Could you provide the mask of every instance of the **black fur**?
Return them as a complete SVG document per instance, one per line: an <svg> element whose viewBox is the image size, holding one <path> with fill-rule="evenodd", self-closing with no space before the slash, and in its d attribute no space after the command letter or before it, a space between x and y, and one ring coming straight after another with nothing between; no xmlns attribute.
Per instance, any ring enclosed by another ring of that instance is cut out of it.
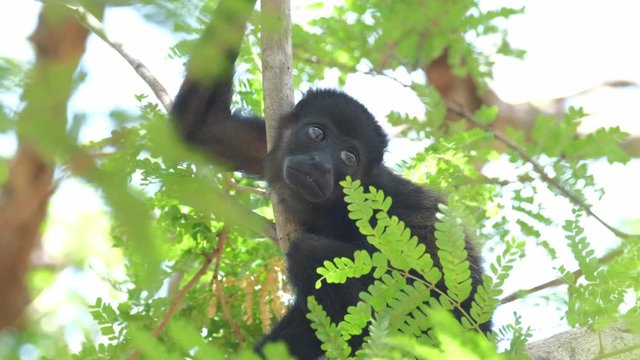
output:
<svg viewBox="0 0 640 360"><path fill-rule="evenodd" d="M304 231L293 240L286 255L289 280L295 291L296 298L289 312L256 347L259 352L266 341L283 340L298 359L314 359L322 355L319 342L306 317L306 298L313 294L335 323L342 320L348 306L353 305L358 301L358 294L373 282L371 277L352 279L345 285L324 285L319 291L313 287L318 277L316 270L324 261L339 256L351 257L355 250L362 249L373 250L348 216L339 181L349 175L362 181L365 186L372 185L394 198L390 212L403 220L426 246L437 264L434 230L438 203L442 201L438 195L392 173L382 162L388 141L385 133L368 110L352 97L335 90L311 90L281 122L273 148L267 155L264 122L259 118L230 113L230 99L232 74L230 70L206 81L190 79L190 70L175 101L173 115L183 136L190 142L206 150L235 170L243 170L264 176L282 201L287 215L302 225ZM474 248L467 242L474 287L478 285L481 273L480 260ZM234 59L240 40L235 44L225 58ZM362 337L353 337L351 344L355 349L361 345ZM237 14L243 25L248 14ZM357 158L357 164L352 165L353 155Z"/></svg>

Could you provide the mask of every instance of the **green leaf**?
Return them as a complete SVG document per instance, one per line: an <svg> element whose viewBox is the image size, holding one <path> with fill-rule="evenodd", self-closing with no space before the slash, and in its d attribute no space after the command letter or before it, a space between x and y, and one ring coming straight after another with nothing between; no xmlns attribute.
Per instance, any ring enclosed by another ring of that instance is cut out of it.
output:
<svg viewBox="0 0 640 360"><path fill-rule="evenodd" d="M472 290L471 281L471 273L468 260L468 254L465 247L466 245L464 229L460 223L459 219L453 216L449 208L444 205L439 205L440 212L437 217L440 221L435 224L436 232L435 230L436 244L438 248L438 255L442 267L444 282L447 289L447 293L450 298L460 303L468 298Z"/></svg>
<svg viewBox="0 0 640 360"><path fill-rule="evenodd" d="M374 281L374 283L368 287L366 292L361 292L360 297L363 301L371 305L375 311L380 312L391 300L406 284L406 279L396 272L392 272L391 274L383 274L380 279Z"/></svg>
<svg viewBox="0 0 640 360"><path fill-rule="evenodd" d="M505 242L505 248L501 254L497 255L496 260L490 264L490 269L493 277L483 273L481 284L478 287L473 297L472 305L469 312L474 321L478 324L482 324L488 322L492 317L494 312L499 304L499 298L503 292L502 288L510 272L513 268L514 263L524 255L524 242L518 242L512 239Z"/></svg>
<svg viewBox="0 0 640 360"><path fill-rule="evenodd" d="M489 125L494 122L497 117L498 113L498 107L494 105L492 106L483 105L475 112L474 117L477 120L482 124Z"/></svg>
<svg viewBox="0 0 640 360"><path fill-rule="evenodd" d="M320 288L323 279L329 283L345 283L348 278L357 278L362 276L371 272L372 266L372 259L368 252L364 250L359 250L354 253L354 260L344 257L335 258L331 261L327 260L323 262L323 265L316 270L322 277L315 282L316 289Z"/></svg>
<svg viewBox="0 0 640 360"><path fill-rule="evenodd" d="M134 347L140 351L146 358L155 359L160 359L175 360L182 359L183 357L170 350L164 343L149 333L136 327L131 327L130 330L131 341ZM217 360L222 358L213 358Z"/></svg>
<svg viewBox="0 0 640 360"><path fill-rule="evenodd" d="M279 342L275 343L270 343L266 344L263 350L266 360L294 360L295 358L289 354L287 347L283 342ZM248 354L242 355L237 357L238 360L250 360L249 357L256 357L256 360L261 359L256 354L252 352L248 352Z"/></svg>
<svg viewBox="0 0 640 360"><path fill-rule="evenodd" d="M337 326L331 322L331 320L322 307L313 296L309 296L307 300L307 305L309 309L307 317L311 322L311 326L315 331L318 338L322 343L321 348L326 352L326 356L330 359L349 359L349 354L351 353L351 349L345 340L341 335Z"/></svg>
<svg viewBox="0 0 640 360"><path fill-rule="evenodd" d="M189 323L179 319L173 319L169 325L168 329L168 333L171 337L179 346L183 352L193 354L193 359L197 360L214 359L224 359L225 357L223 352L215 348L201 337L199 331Z"/></svg>
<svg viewBox="0 0 640 360"><path fill-rule="evenodd" d="M583 273L586 280L593 282L597 281L595 276L601 267L597 259L594 255L594 252L585 236L580 236L583 234L584 230L579 224L577 220L566 220L563 228L568 234L564 237L567 239L569 247L578 263L580 269Z"/></svg>
<svg viewBox="0 0 640 360"><path fill-rule="evenodd" d="M355 306L349 306L343 321L338 324L338 329L345 340L349 340L352 336L361 334L363 330L371 319L372 311L372 306L365 302L361 301Z"/></svg>

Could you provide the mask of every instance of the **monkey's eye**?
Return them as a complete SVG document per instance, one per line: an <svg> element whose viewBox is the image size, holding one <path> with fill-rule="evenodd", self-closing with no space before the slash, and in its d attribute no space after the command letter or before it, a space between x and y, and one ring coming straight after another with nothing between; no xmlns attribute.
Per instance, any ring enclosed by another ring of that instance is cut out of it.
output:
<svg viewBox="0 0 640 360"><path fill-rule="evenodd" d="M348 150L345 150L341 151L340 156L342 160L346 165L351 166L356 166L358 162L358 158L355 152Z"/></svg>
<svg viewBox="0 0 640 360"><path fill-rule="evenodd" d="M313 141L320 142L324 140L325 138L325 133L323 129L321 127L317 126L310 126L307 131L309 138L313 140Z"/></svg>

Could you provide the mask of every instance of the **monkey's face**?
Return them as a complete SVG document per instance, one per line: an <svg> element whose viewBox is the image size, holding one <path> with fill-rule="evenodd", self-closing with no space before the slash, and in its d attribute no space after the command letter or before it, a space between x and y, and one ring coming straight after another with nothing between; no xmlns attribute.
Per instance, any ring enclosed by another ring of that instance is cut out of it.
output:
<svg viewBox="0 0 640 360"><path fill-rule="evenodd" d="M283 178L290 187L308 200L314 202L320 202L327 199L333 195L334 189L334 172L331 160L327 156L326 152L312 152L308 153L288 156L284 161L283 174Z"/></svg>
<svg viewBox="0 0 640 360"><path fill-rule="evenodd" d="M340 134L330 122L319 119L313 119L297 124L283 134L283 140L277 152L281 158L281 176L289 189L296 194L313 203L329 203L341 198L342 192L338 181L349 175L355 175L358 170L359 161L357 148L354 143Z"/></svg>

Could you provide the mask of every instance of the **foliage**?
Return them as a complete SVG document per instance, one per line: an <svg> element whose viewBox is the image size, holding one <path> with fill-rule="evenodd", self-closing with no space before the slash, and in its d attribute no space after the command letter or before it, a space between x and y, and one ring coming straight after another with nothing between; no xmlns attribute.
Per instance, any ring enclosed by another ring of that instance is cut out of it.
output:
<svg viewBox="0 0 640 360"><path fill-rule="evenodd" d="M396 108L386 120L402 129L399 135L423 147L395 169L416 183L432 188L448 197L436 231L439 264L400 219L388 214L392 199L377 189L364 189L351 179L343 183L351 217L377 251L327 261L317 272L323 277L316 286L368 275L376 279L341 321L334 325L315 301L309 299L310 316L330 358L349 358L349 339L367 333L366 342L356 358L387 359L415 358L472 359L525 358L524 346L532 334L524 317L516 313L512 323L502 323L487 337L475 331L495 313L505 288L520 288L508 275L537 251L548 255L534 266L555 269L569 286L556 288L550 301L565 308L569 325L603 328L614 322L623 322L633 331L640 332L639 268L640 238L588 232L589 210L604 193L592 173L593 164L604 158L607 163L624 164L630 160L620 145L627 135L618 128L599 129L586 135L577 131L585 113L572 107L562 119L540 116L530 133L508 127L502 132L522 153L497 141L496 133L461 119L446 119L447 107L435 88L420 80L402 81L395 71L421 75L431 62L444 54L457 75L470 75L484 91L496 56L524 56L521 51L510 46L500 22L522 11L517 9L484 10L477 1L376 1L349 0L331 9L320 1L303 9L311 19L293 25L294 81L302 90L324 79L327 69L335 70L343 83L351 72L386 76L413 91L424 106L424 114L415 118ZM52 257L55 262L34 270L29 283L34 299L26 329L0 335L0 358L123 359L138 349L144 358L256 359L249 349L284 312L290 298L279 250L265 237L264 224L255 214L271 219L270 203L261 193L265 182L239 173L231 173L183 145L175 136L165 114L145 94L130 94L139 103L138 109L114 110L109 114L111 133L91 142L81 136L95 119L70 107L70 117L92 119L65 127L36 120L20 130L20 136L57 166L56 180L73 179L96 192L105 203L95 217L72 217L62 226L83 245L64 250L74 256ZM113 1L112 5L126 6L180 37L168 56L185 58L219 0ZM257 17L252 22L239 58L234 106L261 112L259 29ZM16 138L16 119L23 105L4 95L18 97L35 64L0 57L0 134L3 140ZM477 291L472 295L463 241L465 230L484 247L487 270ZM492 125L499 109L486 106L473 114L479 124ZM97 221L111 224L110 234L83 233L78 229ZM45 223L44 253L55 247L56 227ZM282 345L264 348L268 359L286 359ZM5 181L11 153L0 156L0 181ZM49 216L50 224L68 215L65 208ZM460 304L470 298L470 312L462 313ZM51 94L34 93L31 99L47 100ZM577 205L557 184L581 201ZM460 322L444 310L460 312ZM492 49L479 48L479 42L494 44ZM534 171L533 162L539 163L545 174ZM496 344L507 350L498 355ZM639 219L627 219L631 228ZM435 286L446 283L446 292ZM610 250L615 256L602 258Z"/></svg>
<svg viewBox="0 0 640 360"><path fill-rule="evenodd" d="M328 358L344 359L351 351L346 342L354 335L360 335L372 318L385 325L384 334L380 339L368 336L369 342L358 354L364 358L370 355L370 349L377 348L376 355L385 358L394 358L397 348L401 348L415 356L426 357L438 354L444 358L471 358L471 354L487 359L500 357L481 331L479 325L489 321L501 293L501 286L512 268L511 264L521 251L522 245L511 243L497 260L501 267L493 266L495 280L485 275L480 291L474 295L472 311L467 313L462 305L472 293L471 274L464 241L464 230L459 220L448 207L441 205L436 226L436 241L439 267L434 265L434 261L424 246L397 217L388 215L392 200L381 191L372 187L366 193L358 181L348 177L342 184L349 210L349 217L355 221L360 231L377 250L371 256L364 251L356 252L353 259L339 258L325 262L317 271L322 277L316 287L320 287L323 280L329 283L345 283L347 279L361 277L376 269L373 275L377 280L365 291L360 294L361 300L358 304L349 308L344 320L333 325L313 297L309 298L309 318L326 350ZM453 310L461 314L460 324L447 315L447 310ZM381 341L389 344L382 348L374 341ZM445 285L447 291L442 291L441 282Z"/></svg>
<svg viewBox="0 0 640 360"><path fill-rule="evenodd" d="M578 265L582 278L577 280L576 274L569 272L562 268L563 274L569 285L568 292L569 296L567 318L570 324L582 326L591 325L598 329L604 328L614 322L623 314L623 319L630 319L630 326L635 326L639 322L635 319L637 312L637 306L631 307L626 306L628 294L638 294L639 286L635 280L640 273L632 258L638 255L639 248L638 239L630 239L624 243L621 250L626 255L616 257L609 263L604 265L594 256L595 252L589 242L579 221L582 215L580 209L574 209L575 220L566 220L563 228L567 234L566 238L570 249Z"/></svg>
<svg viewBox="0 0 640 360"><path fill-rule="evenodd" d="M355 0L337 6L329 16L317 18L305 25L294 27L293 36L294 48L298 49L300 63L294 66L300 76L298 80L306 81L305 77L321 77L326 67L330 66L350 71L358 66L375 73L404 66L410 72L437 58L446 51L449 61L457 75L471 75L482 84L491 75L492 59L485 55L466 38L491 38L502 44L493 51L510 56L522 56L522 52L508 46L504 35L497 26L492 24L494 20L511 16L523 10L504 8L493 11L483 11L477 1L469 0L452 2L442 1L432 1L426 2L414 0L398 2ZM345 80L346 72L340 75ZM345 19L344 23L334 20Z"/></svg>

